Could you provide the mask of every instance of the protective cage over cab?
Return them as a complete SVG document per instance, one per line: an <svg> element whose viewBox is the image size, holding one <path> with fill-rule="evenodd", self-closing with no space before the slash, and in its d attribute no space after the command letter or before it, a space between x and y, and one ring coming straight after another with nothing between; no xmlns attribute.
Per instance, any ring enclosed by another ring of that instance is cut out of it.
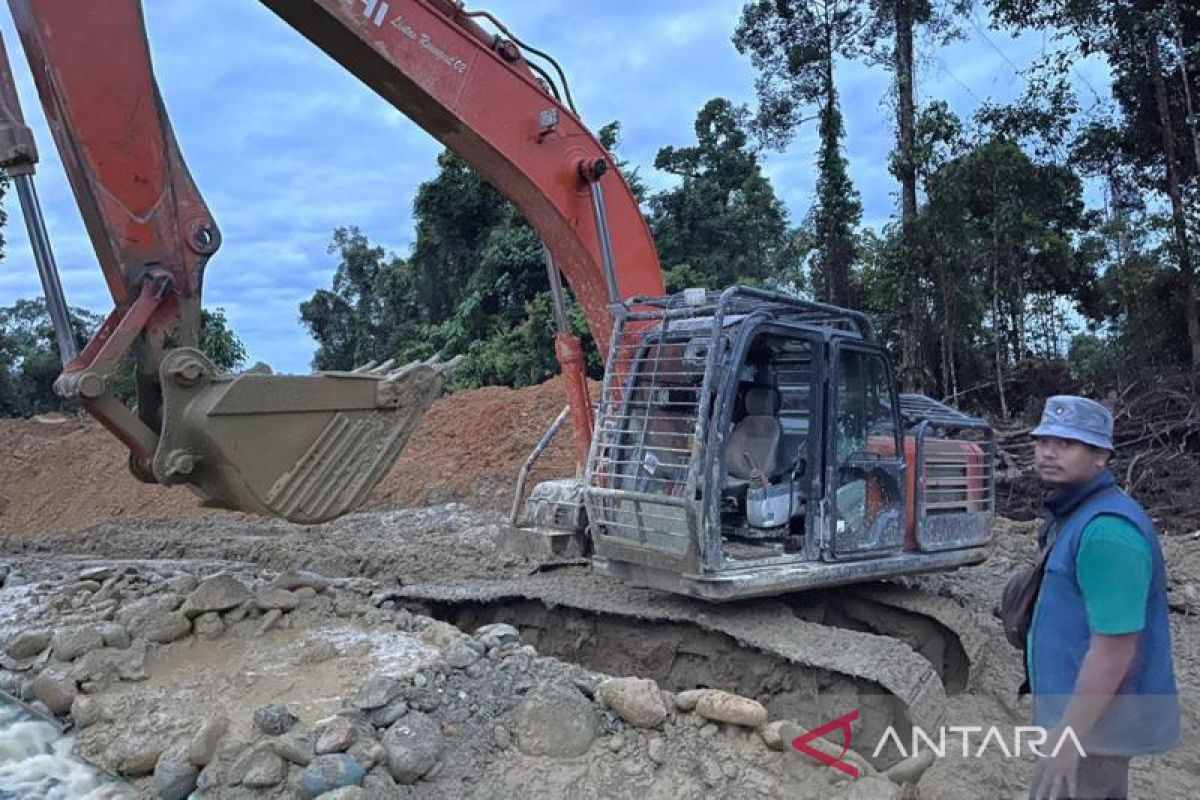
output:
<svg viewBox="0 0 1200 800"><path fill-rule="evenodd" d="M865 314L742 286L718 293L690 290L662 298L634 297L619 308L585 478L585 498L596 569L632 582L714 600L778 594L979 563L986 557L994 508L994 436L987 424L924 396L897 394L892 368Z"/></svg>

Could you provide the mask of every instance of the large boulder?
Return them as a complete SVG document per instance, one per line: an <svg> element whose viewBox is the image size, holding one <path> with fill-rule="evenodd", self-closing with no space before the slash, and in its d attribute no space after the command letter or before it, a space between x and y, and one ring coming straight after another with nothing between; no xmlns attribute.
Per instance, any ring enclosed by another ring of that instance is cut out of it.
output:
<svg viewBox="0 0 1200 800"><path fill-rule="evenodd" d="M203 580L184 602L181 610L190 617L195 617L208 612L220 612L235 608L252 599L252 594L246 586L228 574L221 573Z"/></svg>
<svg viewBox="0 0 1200 800"><path fill-rule="evenodd" d="M351 756L343 753L319 756L315 757L302 772L299 781L301 797L310 798L320 797L345 787L362 785L366 772Z"/></svg>
<svg viewBox="0 0 1200 800"><path fill-rule="evenodd" d="M320 755L344 752L352 746L357 738L357 732L352 722L344 716L335 716L317 732L315 744L315 754Z"/></svg>
<svg viewBox="0 0 1200 800"><path fill-rule="evenodd" d="M315 758L315 746L312 737L306 734L297 732L292 732L272 740L270 744L276 753L289 762L303 767L309 765Z"/></svg>
<svg viewBox="0 0 1200 800"><path fill-rule="evenodd" d="M400 695L403 687L397 679L386 676L375 676L362 685L352 700L352 705L361 710L369 710L381 708L387 705Z"/></svg>
<svg viewBox="0 0 1200 800"><path fill-rule="evenodd" d="M418 711L413 711L389 728L382 738L382 744L386 752L388 769L393 778L400 784L413 784L428 772L438 760L444 747L444 741L440 726L434 719Z"/></svg>
<svg viewBox="0 0 1200 800"><path fill-rule="evenodd" d="M710 689L704 691L697 700L695 708L696 713L709 720L734 724L752 728L759 728L767 722L767 712L764 706L754 700L720 690Z"/></svg>
<svg viewBox="0 0 1200 800"><path fill-rule="evenodd" d="M256 788L265 788L278 785L286 778L288 766L268 745L256 745L248 750L239 757L230 770L230 782Z"/></svg>
<svg viewBox="0 0 1200 800"><path fill-rule="evenodd" d="M207 720L192 738L187 747L187 757L190 763L198 767L203 767L209 764L215 755L219 743L229 727L230 721L228 717L223 715L218 715Z"/></svg>
<svg viewBox="0 0 1200 800"><path fill-rule="evenodd" d="M44 703L51 712L57 714L65 714L70 711L72 705L78 694L78 688L75 681L66 670L54 667L47 667L32 681L32 691L34 697Z"/></svg>
<svg viewBox="0 0 1200 800"><path fill-rule="evenodd" d="M99 626L86 625L74 628L59 630L53 635L50 646L56 659L63 661L71 661L90 651L104 647L104 640Z"/></svg>
<svg viewBox="0 0 1200 800"><path fill-rule="evenodd" d="M173 611L152 617L145 622L141 629L136 632L151 641L164 644L176 641L190 634L192 629L192 623L188 616L181 612Z"/></svg>
<svg viewBox="0 0 1200 800"><path fill-rule="evenodd" d="M631 677L605 679L596 689L596 697L604 705L611 708L623 719L635 727L646 728L655 728L661 725L669 714L661 692L654 680Z"/></svg>
<svg viewBox="0 0 1200 800"><path fill-rule="evenodd" d="M596 714L592 705L575 687L549 683L532 690L516 711L514 724L518 748L527 755L561 757L573 757L587 752L598 733Z"/></svg>
<svg viewBox="0 0 1200 800"><path fill-rule="evenodd" d="M300 597L291 591L277 588L273 589L269 588L260 592L255 599L255 603L260 610L267 611L278 609L284 611L289 611L299 607Z"/></svg>
<svg viewBox="0 0 1200 800"><path fill-rule="evenodd" d="M31 658L43 652L50 643L53 635L50 630L40 629L32 629L19 632L7 642L6 649L7 654L13 658L18 659Z"/></svg>
<svg viewBox="0 0 1200 800"><path fill-rule="evenodd" d="M190 796L196 787L199 769L195 764L191 763L187 757L186 747L169 749L160 756L153 771L152 784L160 800L184 800Z"/></svg>

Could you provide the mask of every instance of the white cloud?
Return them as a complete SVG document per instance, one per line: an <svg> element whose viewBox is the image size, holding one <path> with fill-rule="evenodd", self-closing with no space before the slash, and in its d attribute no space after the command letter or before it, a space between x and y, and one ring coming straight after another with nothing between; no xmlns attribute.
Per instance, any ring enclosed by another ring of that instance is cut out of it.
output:
<svg viewBox="0 0 1200 800"><path fill-rule="evenodd" d="M314 347L298 320L298 304L329 282L335 262L325 249L335 226L356 224L387 248L405 253L412 238L411 203L418 183L434 174L438 144L259 4L236 0L209 0L203 3L146 3L155 66L173 125L194 176L224 233L224 245L206 271L206 303L224 308L252 355L286 371L306 371ZM661 0L654 2L595 0L555 4L492 0L490 9L524 40L555 55L568 73L578 107L594 128L616 118L623 123L623 155L641 166L642 177L654 188L666 187L671 179L650 167L660 146L692 144L695 113L716 95L753 103L753 70L730 42L740 6L727 0ZM109 298L47 129L10 19L0 21L17 75L22 101L44 157L38 183L69 301L105 314ZM895 182L886 170L894 120L887 98L891 75L883 68L848 62L838 68L847 136L845 147L867 220L884 221L895 207ZM1010 97L1022 88L1005 59L971 30L971 38L936 53L938 61L921 62L920 97L945 97L965 117L988 92ZM817 134L812 126L799 132L788 152L768 155L766 168L795 221L802 218L811 202ZM6 259L0 266L0 305L40 293L15 198L9 196ZM992 41L1021 67L1041 52L1042 36L1017 40L989 31ZM1095 60L1079 68L1098 88L1107 86L1107 68Z"/></svg>

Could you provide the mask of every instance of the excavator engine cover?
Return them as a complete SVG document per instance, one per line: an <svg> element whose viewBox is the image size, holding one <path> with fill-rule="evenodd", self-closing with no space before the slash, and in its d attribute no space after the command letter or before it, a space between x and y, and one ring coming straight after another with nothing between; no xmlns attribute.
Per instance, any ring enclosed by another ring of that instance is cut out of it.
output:
<svg viewBox="0 0 1200 800"><path fill-rule="evenodd" d="M162 434L153 462L153 480L163 484L188 484L204 499L205 505L282 517L292 522L317 523L337 517L359 505L394 463L416 424L440 392L444 378L438 370L421 362L391 372L326 372L308 376L281 375L252 371L234 376L219 374L210 360L193 348L178 348L167 355L159 368L164 399Z"/></svg>

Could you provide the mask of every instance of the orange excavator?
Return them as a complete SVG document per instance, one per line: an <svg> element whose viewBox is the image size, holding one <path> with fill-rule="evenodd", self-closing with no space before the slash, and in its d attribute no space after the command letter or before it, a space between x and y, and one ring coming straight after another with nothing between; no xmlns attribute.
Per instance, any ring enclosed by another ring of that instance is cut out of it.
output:
<svg viewBox="0 0 1200 800"><path fill-rule="evenodd" d="M488 12L467 10L457 0L260 0L274 13L469 164L517 207L543 242L559 328L555 349L566 383L581 477L534 489L527 529L583 541L593 572L709 601L781 595L976 564L987 556L993 510L993 440L986 424L923 396L898 394L891 366L868 316L760 288L692 289L667 296L651 235L634 195L606 151L576 114L565 76L552 58L523 42ZM424 363L298 376L257 371L225 376L197 348L204 269L222 238L183 161L154 78L139 0L8 0L46 114L116 308L78 354L32 182L37 150L22 119L8 62L0 86L0 163L16 184L65 364L56 389L79 402L129 448L131 472L142 481L189 485L210 505L313 523L330 519L359 505L392 464L416 423L442 387L442 364ZM590 404L580 343L567 326L561 276L575 294L607 366L598 407ZM864 676L861 657L835 637L786 656L826 671ZM874 677L911 709L929 700L926 674L888 649L892 678ZM137 406L131 410L112 397L109 379L130 351L137 365ZM939 617L928 605L891 594L890 611ZM890 616L860 612L847 634L865 631ZM449 599L454 590L430 590L425 600ZM817 622L811 605L793 615ZM829 634L805 628L807 643ZM661 612L678 620L681 605Z"/></svg>

